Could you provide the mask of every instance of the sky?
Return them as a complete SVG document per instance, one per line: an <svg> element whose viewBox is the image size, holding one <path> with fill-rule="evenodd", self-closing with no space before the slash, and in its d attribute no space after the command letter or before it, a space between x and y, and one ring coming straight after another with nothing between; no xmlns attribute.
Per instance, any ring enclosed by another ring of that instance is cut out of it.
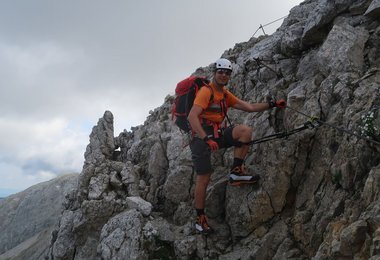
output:
<svg viewBox="0 0 380 260"><path fill-rule="evenodd" d="M84 160L84 154L92 128L107 109L113 113L115 124L115 137L124 130L144 123L150 111L162 105L166 96L173 93L176 83L191 74L199 67L208 66L237 43L248 41L260 26L288 15L290 9L303 1L299 0L194 0L190 1L178 0L74 0L57 1L45 0L1 0L0 5L0 193L0 198L23 190L33 185L67 173L80 173ZM282 20L263 28L267 34L273 33L281 24ZM264 34L260 29L255 37Z"/></svg>

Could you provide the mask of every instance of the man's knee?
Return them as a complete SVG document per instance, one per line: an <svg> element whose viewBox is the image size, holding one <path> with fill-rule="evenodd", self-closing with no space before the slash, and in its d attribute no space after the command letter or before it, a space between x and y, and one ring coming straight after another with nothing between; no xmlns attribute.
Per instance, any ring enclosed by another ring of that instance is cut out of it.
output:
<svg viewBox="0 0 380 260"><path fill-rule="evenodd" d="M233 131L233 138L236 140L243 141L247 141L251 139L252 133L252 128L246 125L239 125L235 127Z"/></svg>

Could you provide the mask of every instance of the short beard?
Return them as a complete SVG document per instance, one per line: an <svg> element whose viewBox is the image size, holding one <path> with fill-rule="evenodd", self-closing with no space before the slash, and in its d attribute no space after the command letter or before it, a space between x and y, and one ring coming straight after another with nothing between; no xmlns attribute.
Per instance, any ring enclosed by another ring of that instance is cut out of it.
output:
<svg viewBox="0 0 380 260"><path fill-rule="evenodd" d="M217 78L213 77L213 82L218 86L222 87L227 85L229 81L229 79L225 84L221 84L215 79Z"/></svg>

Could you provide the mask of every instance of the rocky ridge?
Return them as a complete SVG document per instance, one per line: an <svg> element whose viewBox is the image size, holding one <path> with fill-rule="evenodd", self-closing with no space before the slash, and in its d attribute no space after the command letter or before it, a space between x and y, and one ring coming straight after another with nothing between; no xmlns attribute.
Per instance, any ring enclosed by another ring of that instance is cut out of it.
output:
<svg viewBox="0 0 380 260"><path fill-rule="evenodd" d="M174 97L168 96L162 106L152 111L144 124L114 137L112 112L106 111L92 131L77 189L67 196L60 222L53 234L48 258L53 259L380 259L380 146L325 125L282 139L253 146L245 163L250 170L261 174L262 180L256 185L237 188L225 185L232 155L230 150L215 153L213 159L216 166L207 195L207 213L216 233L206 237L193 232L193 194L195 179L187 138L173 124L170 118L171 103ZM235 62L234 71L229 87L232 92L248 102L263 102L267 96L286 99L290 109L248 114L230 110L230 118L236 123L245 123L254 127L254 138L295 128L309 119L295 110L319 118L328 124L346 129L379 141L380 118L378 109L380 105L380 0L374 0L307 0L292 9L282 25L273 35L251 39L225 52L222 56ZM209 66L195 70L197 75L210 75Z"/></svg>
<svg viewBox="0 0 380 260"><path fill-rule="evenodd" d="M58 222L62 208L61 206L65 199L65 195L76 189L78 174L66 174L50 181L37 184L19 193L7 197L0 201L0 259L42 259L47 253L51 238L51 233L55 228Z"/></svg>

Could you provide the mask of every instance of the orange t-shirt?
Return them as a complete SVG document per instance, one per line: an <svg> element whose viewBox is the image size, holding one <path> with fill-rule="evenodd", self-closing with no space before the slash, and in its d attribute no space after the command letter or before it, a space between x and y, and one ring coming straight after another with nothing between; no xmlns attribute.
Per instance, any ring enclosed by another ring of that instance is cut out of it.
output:
<svg viewBox="0 0 380 260"><path fill-rule="evenodd" d="M213 82L208 85L212 88L213 92L207 87L203 87L198 91L193 104L200 106L203 110L200 117L213 122L220 123L224 121L224 115L221 113L206 110L209 106L212 93L213 93L213 99L212 103L219 104L224 98L226 92L226 104L228 108L234 105L238 102L238 98L226 89L223 86L223 92L218 91L216 86Z"/></svg>

